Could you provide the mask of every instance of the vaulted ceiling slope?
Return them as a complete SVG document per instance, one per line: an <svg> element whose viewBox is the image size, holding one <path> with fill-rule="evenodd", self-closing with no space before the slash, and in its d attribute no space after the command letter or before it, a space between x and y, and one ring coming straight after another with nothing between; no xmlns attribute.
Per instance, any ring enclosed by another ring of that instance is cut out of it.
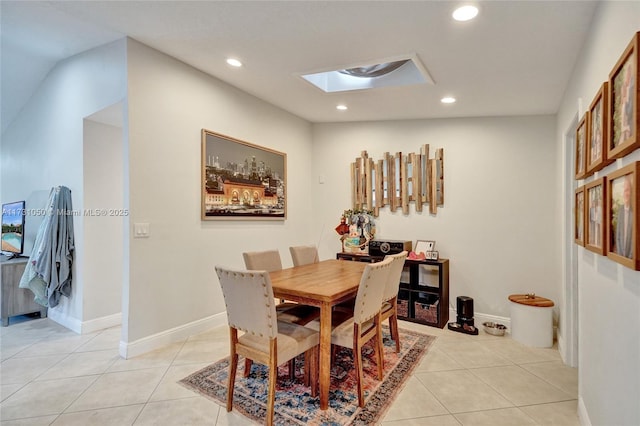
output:
<svg viewBox="0 0 640 426"><path fill-rule="evenodd" d="M67 57L126 36L131 37L268 102L311 122L327 122L539 114L554 114L557 110L569 77L598 5L593 1L480 1L478 18L468 22L456 22L450 17L457 1L60 1L3 1L1 7L2 127L9 123L55 63ZM395 58L416 56L436 83L333 93L324 93L301 78L301 74L363 65ZM240 59L245 65L237 70L226 64L225 59L231 56ZM448 94L459 100L453 105L442 105L439 100ZM335 105L345 103L349 110L337 112Z"/></svg>

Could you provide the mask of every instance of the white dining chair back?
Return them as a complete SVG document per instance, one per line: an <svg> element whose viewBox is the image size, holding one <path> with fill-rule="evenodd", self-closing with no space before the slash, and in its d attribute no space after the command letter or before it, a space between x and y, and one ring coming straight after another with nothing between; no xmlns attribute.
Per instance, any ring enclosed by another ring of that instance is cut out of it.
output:
<svg viewBox="0 0 640 426"><path fill-rule="evenodd" d="M392 259L390 270L386 284L383 299L383 301L388 301L396 297L398 293L400 281L404 266L408 254L407 250L403 252L385 256Z"/></svg>
<svg viewBox="0 0 640 426"><path fill-rule="evenodd" d="M350 320L345 321L333 329L331 339L332 344L353 349L354 367L356 371L359 406L364 407L365 401L363 385L363 371L362 348L369 340L375 339L374 346L377 362L377 370L378 380L383 380L384 358L380 312L382 305L384 290L390 269L392 259L386 259L381 262L367 265L361 277L354 305L353 315Z"/></svg>
<svg viewBox="0 0 640 426"><path fill-rule="evenodd" d="M397 300L401 278L408 252L404 251L400 253L386 256L392 261L390 268L390 272L388 276L383 297L383 301L381 309L381 321L389 320L389 326L391 337L395 343L396 353L400 352L401 345L398 327L397 312Z"/></svg>
<svg viewBox="0 0 640 426"><path fill-rule="evenodd" d="M294 266L298 266L315 263L319 263L319 258L318 254L317 247L313 245L303 245L301 246L292 246L289 248Z"/></svg>
<svg viewBox="0 0 640 426"><path fill-rule="evenodd" d="M264 251L243 252L243 256L245 265L248 270L265 270L269 272L281 270L282 266L281 258L278 250L268 250Z"/></svg>
<svg viewBox="0 0 640 426"><path fill-rule="evenodd" d="M305 383L311 387L311 395L315 397L317 390L317 376L319 335L317 331L303 326L277 320L272 284L268 271L234 270L217 266L215 269L222 289L225 302L230 333L230 356L226 411L232 411L235 380L239 356L245 356L245 370L252 366L248 359L268 366L268 375L266 425L273 425L276 385L278 365L291 360L301 354L305 353ZM239 331L245 332L240 336ZM247 370L244 377L248 377Z"/></svg>

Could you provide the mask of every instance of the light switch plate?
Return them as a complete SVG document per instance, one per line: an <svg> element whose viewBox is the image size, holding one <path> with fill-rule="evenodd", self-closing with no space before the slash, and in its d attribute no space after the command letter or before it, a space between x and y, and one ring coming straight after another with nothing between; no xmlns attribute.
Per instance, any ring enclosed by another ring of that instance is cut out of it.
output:
<svg viewBox="0 0 640 426"><path fill-rule="evenodd" d="M149 223L134 223L134 238L148 238L150 233L150 227Z"/></svg>

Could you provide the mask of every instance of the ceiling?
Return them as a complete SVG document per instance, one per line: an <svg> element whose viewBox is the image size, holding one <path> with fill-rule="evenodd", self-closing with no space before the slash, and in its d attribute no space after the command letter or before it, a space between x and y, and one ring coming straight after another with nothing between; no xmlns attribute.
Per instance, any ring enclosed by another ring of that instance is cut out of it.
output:
<svg viewBox="0 0 640 426"><path fill-rule="evenodd" d="M329 122L545 114L556 113L597 5L595 1L479 1L480 14L474 21L456 22L450 17L454 7L463 3L455 1L79 1L2 1L0 5L2 46L1 69L3 131L56 62L83 51L128 36L167 54L255 96L311 122ZM414 55L426 68L435 83L397 87L385 87L364 91L325 93L301 78L301 74L362 65ZM245 65L238 69L230 67L224 60L230 56L240 59ZM439 103L445 95L457 97L457 103L449 105ZM340 102L350 109L341 112L335 108Z"/></svg>

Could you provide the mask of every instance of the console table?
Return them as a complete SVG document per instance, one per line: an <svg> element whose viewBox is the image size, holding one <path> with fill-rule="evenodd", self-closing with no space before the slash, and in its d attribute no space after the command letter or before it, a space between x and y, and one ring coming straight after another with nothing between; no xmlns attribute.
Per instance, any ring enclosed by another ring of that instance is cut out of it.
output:
<svg viewBox="0 0 640 426"><path fill-rule="evenodd" d="M420 323L441 328L445 327L449 319L449 259L442 258L437 260L406 260L400 283L397 305L398 317L404 320ZM335 258L345 260L367 262L377 262L383 260L385 256L378 256L344 253L337 253Z"/></svg>
<svg viewBox="0 0 640 426"><path fill-rule="evenodd" d="M47 308L34 302L34 294L28 289L19 288L19 283L28 261L28 258L16 258L9 260L3 255L0 263L1 273L0 314L2 321L2 326L8 326L10 317L39 312L42 318L47 317Z"/></svg>

